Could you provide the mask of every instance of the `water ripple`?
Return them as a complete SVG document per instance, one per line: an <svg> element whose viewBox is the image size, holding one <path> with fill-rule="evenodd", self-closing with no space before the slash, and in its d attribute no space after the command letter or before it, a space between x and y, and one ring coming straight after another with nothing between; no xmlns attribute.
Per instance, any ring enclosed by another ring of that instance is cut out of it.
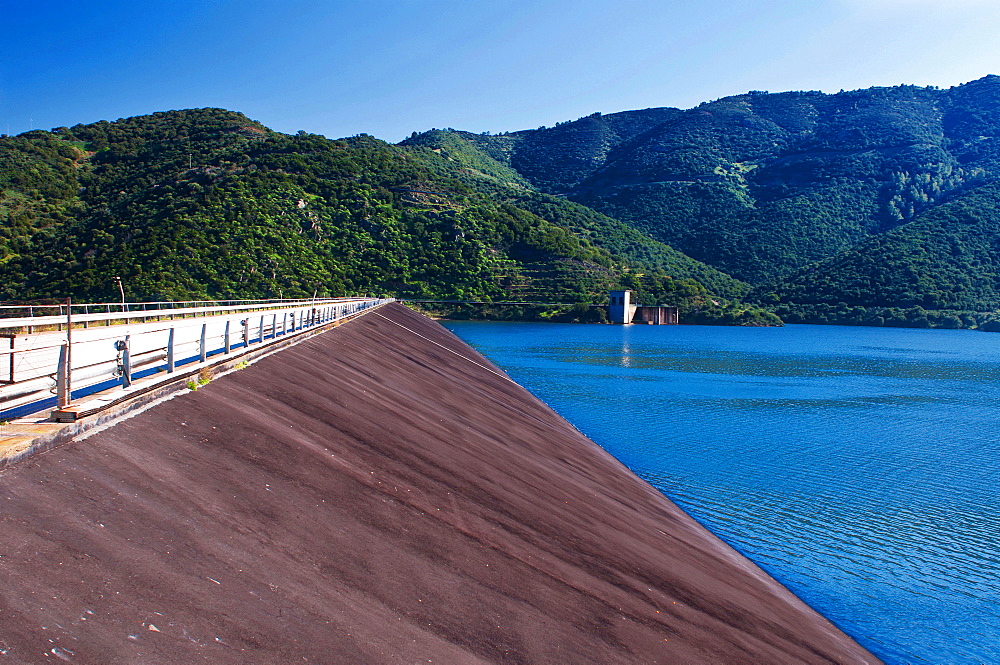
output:
<svg viewBox="0 0 1000 665"><path fill-rule="evenodd" d="M1000 482L1000 353L995 336L972 332L797 326L775 329L455 323L452 328L619 459L889 663L1000 663L1000 516L994 495ZM633 435L633 429L670 434L659 438Z"/></svg>

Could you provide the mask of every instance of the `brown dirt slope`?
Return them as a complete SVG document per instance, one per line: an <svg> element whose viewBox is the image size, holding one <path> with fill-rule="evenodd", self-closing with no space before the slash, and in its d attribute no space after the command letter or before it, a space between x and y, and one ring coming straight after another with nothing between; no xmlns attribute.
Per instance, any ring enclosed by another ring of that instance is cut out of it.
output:
<svg viewBox="0 0 1000 665"><path fill-rule="evenodd" d="M774 581L711 534L443 328L394 304L158 406L91 437L39 454L0 474L0 663L378 663L524 664L871 663L878 661Z"/></svg>

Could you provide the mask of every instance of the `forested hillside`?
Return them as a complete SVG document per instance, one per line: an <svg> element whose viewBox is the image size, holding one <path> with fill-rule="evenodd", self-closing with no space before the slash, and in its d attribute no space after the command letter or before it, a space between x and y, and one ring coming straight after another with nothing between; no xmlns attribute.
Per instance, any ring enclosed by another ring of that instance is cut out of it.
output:
<svg viewBox="0 0 1000 665"><path fill-rule="evenodd" d="M663 245L628 226L574 203L539 193L513 171L492 159L476 165L445 155L439 147L397 147L365 135L335 141L302 132L294 136L276 133L238 113L215 109L170 112L0 138L0 299L16 301L70 296L94 301L115 297L114 275L122 276L130 299L236 298L381 293L402 297L450 299L521 300L573 303L604 302L608 288L633 285L649 302L680 305L694 317L751 320L757 315L735 301L748 286Z"/></svg>
<svg viewBox="0 0 1000 665"><path fill-rule="evenodd" d="M922 213L912 222L866 240L837 256L805 267L783 280L761 286L755 295L758 299L775 304L785 320L873 325L929 326L954 328L971 327L995 319L989 312L996 310L1000 297L1000 183L981 187L955 200Z"/></svg>
<svg viewBox="0 0 1000 665"><path fill-rule="evenodd" d="M993 320L1000 305L1000 77L990 76L949 90L903 86L843 92L753 92L709 102L688 110L661 108L593 115L552 127L498 134L431 129L394 146L366 135L334 140L313 134L281 135L237 113L217 109L183 110L0 138L0 299L15 300L62 297L105 299L115 296L111 276L122 275L130 298L266 297L376 293L426 299L522 300L581 304L571 317L586 318L584 304L602 302L609 288L633 288L646 304L678 304L689 321L763 322L769 318L743 301L755 302L792 321L973 327Z"/></svg>
<svg viewBox="0 0 1000 665"><path fill-rule="evenodd" d="M902 86L826 94L818 92L752 93L715 100L686 111L659 108L605 115L597 114L551 127L492 136L450 132L480 153L510 168L541 191L574 200L631 226L702 262L758 287L754 294L792 319L825 320L812 305L874 309L919 307L983 312L1000 308L1000 282L985 261L985 246L1000 243L1000 230L991 220L994 190L976 191L1000 181L1000 77L988 77L949 89ZM966 236L970 228L950 211L961 208L976 217L977 248L962 245L946 258L941 245ZM888 317L869 316L867 322L898 321L891 313ZM882 252L889 246L899 248L892 262ZM853 315L833 319L854 322L860 317Z"/></svg>

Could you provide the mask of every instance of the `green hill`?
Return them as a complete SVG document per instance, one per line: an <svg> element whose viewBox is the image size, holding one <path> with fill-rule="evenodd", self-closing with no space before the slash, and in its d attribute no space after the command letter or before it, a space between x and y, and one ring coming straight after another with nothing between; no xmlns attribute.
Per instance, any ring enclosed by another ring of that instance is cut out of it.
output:
<svg viewBox="0 0 1000 665"><path fill-rule="evenodd" d="M972 312L1000 309L991 268L980 260L980 250L956 249L949 259L937 249L950 238L963 236L963 223L952 217L952 202L978 216L981 243L992 243L997 232L988 222L993 204L985 186L1000 182L1000 77L988 77L949 89L902 86L826 94L819 92L749 93L708 102L688 110L658 108L607 115L598 114L556 126L495 136L454 134L521 175L539 190L575 201L622 222L695 259L758 287L753 293L793 319L821 320L803 306L882 308L932 307ZM923 253L902 250L888 268L878 247L923 247Z"/></svg>
<svg viewBox="0 0 1000 665"><path fill-rule="evenodd" d="M914 221L867 240L836 256L802 268L785 279L759 287L756 296L762 301L776 303L782 317L792 321L878 325L969 327L993 318L989 313L1000 307L1000 183L979 188L953 201L922 213Z"/></svg>
<svg viewBox="0 0 1000 665"><path fill-rule="evenodd" d="M868 237L907 222L923 211L1000 176L1000 78L992 76L949 90L903 86L827 94L818 92L750 93L708 102L690 110L654 109L588 117L557 126L493 137L455 133L513 168L542 191L565 196L628 223L688 255L752 283L763 283L811 262L834 255Z"/></svg>
<svg viewBox="0 0 1000 665"><path fill-rule="evenodd" d="M66 297L93 300L115 299L114 275L121 275L131 299L235 298L382 293L411 298L517 300L577 303L603 302L608 289L630 284L651 301L680 305L693 314L728 317L748 309L730 301L749 290L746 285L658 243L627 226L574 203L535 192L516 172L461 141L442 134L439 146L394 146L365 135L335 141L302 132L294 136L276 133L240 114L214 108L164 113L0 138L0 299L9 300ZM719 297L728 299L722 307L710 303Z"/></svg>
<svg viewBox="0 0 1000 665"><path fill-rule="evenodd" d="M902 86L842 92L752 92L708 102L690 110L659 108L589 116L552 127L498 134L431 129L394 146L365 135L335 141L305 133L284 136L231 111L192 109L0 138L0 298L8 300L61 297L103 299L115 296L109 275L122 275L133 298L263 297L375 292L426 299L520 300L575 303L602 302L608 288L631 287L645 303L679 304L691 320L761 321L766 317L741 302L750 297L790 320L899 325L976 325L1000 307L993 248L1000 245L995 195L1000 183L1000 77L991 76L949 89Z"/></svg>
<svg viewBox="0 0 1000 665"><path fill-rule="evenodd" d="M460 178L474 188L487 193L495 199L510 202L570 230L575 236L626 260L636 269L663 273L679 279L693 279L714 293L724 297L741 297L749 291L748 285L689 257L627 224L562 197L541 193L510 167L494 159L484 147L490 141L488 136L450 131L433 130L404 141L403 146L426 148L448 160L450 168L458 167Z"/></svg>

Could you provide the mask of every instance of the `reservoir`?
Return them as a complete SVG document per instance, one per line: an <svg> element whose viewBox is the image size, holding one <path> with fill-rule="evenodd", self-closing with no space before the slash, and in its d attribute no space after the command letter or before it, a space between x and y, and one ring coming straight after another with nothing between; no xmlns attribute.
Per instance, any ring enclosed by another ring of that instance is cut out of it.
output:
<svg viewBox="0 0 1000 665"><path fill-rule="evenodd" d="M596 442L881 658L890 664L1000 663L1000 335L963 331L796 325L776 328L445 322L446 326L501 367Z"/></svg>

